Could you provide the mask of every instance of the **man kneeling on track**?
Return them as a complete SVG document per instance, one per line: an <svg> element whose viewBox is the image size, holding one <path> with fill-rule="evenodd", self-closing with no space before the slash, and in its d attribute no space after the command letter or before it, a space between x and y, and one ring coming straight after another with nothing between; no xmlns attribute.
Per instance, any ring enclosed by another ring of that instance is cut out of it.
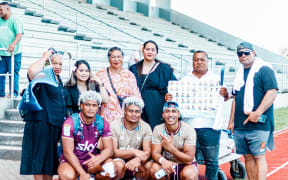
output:
<svg viewBox="0 0 288 180"><path fill-rule="evenodd" d="M196 138L196 133L194 129L184 122L180 121L181 117L178 104L175 102L169 101L164 104L163 109L162 118L164 119L164 123L159 125L155 127L153 131L152 144L152 157L154 162L151 168L151 174L153 179L165 178L176 180L176 179L187 180L194 180L198 179L198 170L197 165L195 160Z"/></svg>
<svg viewBox="0 0 288 180"><path fill-rule="evenodd" d="M111 123L111 129L113 137L113 143L114 157L115 157L114 161L117 166L117 170L118 178L133 179L131 178L142 179L150 179L150 168L153 162L147 161L150 157L151 149L151 143L152 131L148 123L144 122L141 117L142 110L144 106L144 102L140 99L135 97L128 97L123 101L124 113L124 117L120 119L116 120Z"/></svg>
<svg viewBox="0 0 288 180"><path fill-rule="evenodd" d="M114 163L110 158L113 154L112 137L109 125L109 123L97 114L101 101L101 97L98 93L91 91L87 91L79 96L79 101L81 112L73 114L63 123L62 133L63 153L60 158L60 165L58 169L59 179L62 180L75 180L78 176L80 180L90 180L91 175L97 179L109 179L115 176ZM100 153L96 147L100 137L102 137L103 146ZM110 174L107 174L101 170L110 165Z"/></svg>

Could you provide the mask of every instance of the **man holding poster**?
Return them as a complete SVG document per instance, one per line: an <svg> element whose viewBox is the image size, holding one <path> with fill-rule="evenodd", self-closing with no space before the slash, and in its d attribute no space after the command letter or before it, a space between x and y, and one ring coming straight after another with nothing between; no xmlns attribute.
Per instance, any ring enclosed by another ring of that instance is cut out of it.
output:
<svg viewBox="0 0 288 180"><path fill-rule="evenodd" d="M223 96L225 101L228 100L228 92L226 88L220 86L220 78L209 70L208 69L208 54L204 51L199 50L194 53L193 58L193 69L192 74L186 76L181 79L180 83L185 84L181 88L185 90L182 93L179 85L177 89L178 92L174 95L168 89L169 93L165 97L165 101L171 101L173 95L173 101L180 97L181 95L182 107L188 114L183 116L183 120L195 128L197 136L196 157L198 163L204 160L206 167L205 177L209 180L217 180L218 165L219 145L220 135L221 131L219 130L221 126L217 120L218 101L223 101Z"/></svg>

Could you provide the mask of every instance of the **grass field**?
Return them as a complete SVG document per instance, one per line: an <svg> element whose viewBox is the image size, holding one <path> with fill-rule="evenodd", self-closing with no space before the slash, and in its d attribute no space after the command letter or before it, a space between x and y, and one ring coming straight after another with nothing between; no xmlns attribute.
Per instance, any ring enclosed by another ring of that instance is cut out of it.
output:
<svg viewBox="0 0 288 180"><path fill-rule="evenodd" d="M282 108L274 110L275 126L275 131L282 130L280 129L288 128L288 108L286 107L287 108Z"/></svg>

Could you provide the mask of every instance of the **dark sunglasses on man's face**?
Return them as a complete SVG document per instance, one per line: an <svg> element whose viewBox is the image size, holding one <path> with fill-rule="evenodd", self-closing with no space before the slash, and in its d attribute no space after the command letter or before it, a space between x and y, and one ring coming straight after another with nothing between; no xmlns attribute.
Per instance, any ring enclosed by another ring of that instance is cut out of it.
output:
<svg viewBox="0 0 288 180"><path fill-rule="evenodd" d="M241 57L244 53L245 56L249 56L251 52L252 51L240 51L238 52L237 53L238 57Z"/></svg>

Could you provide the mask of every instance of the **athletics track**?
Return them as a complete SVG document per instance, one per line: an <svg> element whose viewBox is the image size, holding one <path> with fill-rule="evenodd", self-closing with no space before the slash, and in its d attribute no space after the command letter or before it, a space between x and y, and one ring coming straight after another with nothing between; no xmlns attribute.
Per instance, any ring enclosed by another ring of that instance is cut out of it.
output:
<svg viewBox="0 0 288 180"><path fill-rule="evenodd" d="M275 148L273 151L269 152L266 153L266 157L268 164L268 169L267 180L288 180L288 128L274 133ZM220 169L225 172L226 175L228 180L232 180L233 179L230 175L230 163L226 163L222 165L221 164ZM199 180L204 180L205 168L205 166L201 165L199 167L199 173L200 177ZM241 161L244 162L244 158L242 156ZM246 179L248 179L247 176Z"/></svg>

